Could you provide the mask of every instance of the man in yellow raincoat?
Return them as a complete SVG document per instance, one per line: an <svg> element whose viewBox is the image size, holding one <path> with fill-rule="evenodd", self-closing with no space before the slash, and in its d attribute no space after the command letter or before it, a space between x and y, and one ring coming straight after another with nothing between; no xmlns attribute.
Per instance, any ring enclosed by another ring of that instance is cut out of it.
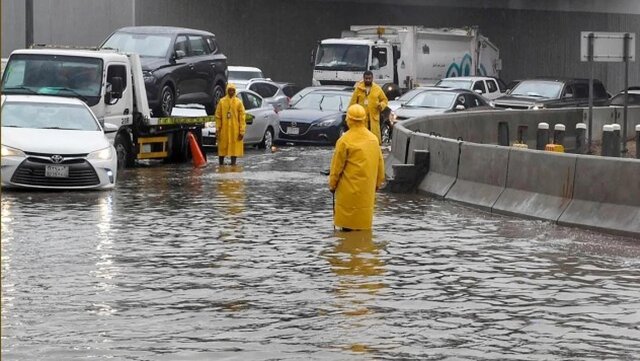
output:
<svg viewBox="0 0 640 361"><path fill-rule="evenodd" d="M219 161L220 166L224 164L224 158L227 156L231 157L231 165L235 165L237 157L242 157L244 149L243 140L246 128L245 117L245 109L241 100L236 95L236 86L228 83L226 91L226 96L221 99L216 107L215 118L217 133L217 145Z"/></svg>
<svg viewBox="0 0 640 361"><path fill-rule="evenodd" d="M373 82L373 73L370 71L365 71L363 77L363 81L356 83L356 85L350 101L350 105L359 104L365 108L367 116L365 123L366 128L370 130L378 139L378 143L381 144L380 116L382 111L387 107L388 100L381 87Z"/></svg>
<svg viewBox="0 0 640 361"><path fill-rule="evenodd" d="M380 188L384 181L384 162L377 138L365 127L366 111L362 106L356 104L349 107L347 113L347 123L349 130L337 141L331 164L329 179L329 190L335 194L334 217L334 224L344 230L364 230L371 229L375 202L375 192Z"/></svg>

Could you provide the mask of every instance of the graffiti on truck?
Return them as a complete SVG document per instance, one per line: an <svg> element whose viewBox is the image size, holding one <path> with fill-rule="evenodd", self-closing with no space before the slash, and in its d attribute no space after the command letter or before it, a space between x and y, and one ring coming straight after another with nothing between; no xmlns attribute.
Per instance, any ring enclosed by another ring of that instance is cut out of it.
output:
<svg viewBox="0 0 640 361"><path fill-rule="evenodd" d="M469 76L471 75L472 61L470 54L466 53L462 58L459 63L454 62L450 64L448 68L446 73L446 77L450 77ZM488 75L485 68L481 63L478 70L478 75L485 76Z"/></svg>

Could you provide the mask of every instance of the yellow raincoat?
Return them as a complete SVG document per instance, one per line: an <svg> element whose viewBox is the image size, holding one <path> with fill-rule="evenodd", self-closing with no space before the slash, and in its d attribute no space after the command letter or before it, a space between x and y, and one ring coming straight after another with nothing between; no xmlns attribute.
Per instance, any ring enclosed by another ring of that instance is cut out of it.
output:
<svg viewBox="0 0 640 361"><path fill-rule="evenodd" d="M229 89L235 89L234 84L227 84L227 95L220 100L216 108L215 118L217 133L217 140L218 156L229 156L242 157L244 149L243 140L239 139L240 135L244 136L246 127L245 118L245 109L241 100L235 95L231 98L228 93Z"/></svg>
<svg viewBox="0 0 640 361"><path fill-rule="evenodd" d="M384 168L384 162L377 138L364 126L363 122L365 118L363 113L362 121L355 120L348 115L347 122L349 129L337 142L331 164L329 179L329 189L335 192L334 224L338 227L363 230L372 228L372 224L376 190L380 188L385 179Z"/></svg>
<svg viewBox="0 0 640 361"><path fill-rule="evenodd" d="M368 95L364 81L360 81L356 85L350 101L350 105L359 104L365 108L367 116L365 123L366 128L370 130L378 139L378 143L381 144L380 114L387 106L388 100L382 89L379 85L372 83Z"/></svg>

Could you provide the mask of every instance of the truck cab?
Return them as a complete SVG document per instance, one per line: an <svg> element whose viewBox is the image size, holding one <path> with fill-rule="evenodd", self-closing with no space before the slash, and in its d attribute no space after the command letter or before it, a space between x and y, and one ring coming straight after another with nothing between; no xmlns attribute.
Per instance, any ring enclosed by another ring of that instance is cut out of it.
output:
<svg viewBox="0 0 640 361"><path fill-rule="evenodd" d="M325 85L340 85L353 86L355 82L362 80L363 71L369 70L373 72L375 81L379 84L392 83L396 80L394 76L394 54L392 45L381 40L374 40L350 38L342 39L327 39L320 42L316 51L314 70L314 76L312 82L314 86Z"/></svg>

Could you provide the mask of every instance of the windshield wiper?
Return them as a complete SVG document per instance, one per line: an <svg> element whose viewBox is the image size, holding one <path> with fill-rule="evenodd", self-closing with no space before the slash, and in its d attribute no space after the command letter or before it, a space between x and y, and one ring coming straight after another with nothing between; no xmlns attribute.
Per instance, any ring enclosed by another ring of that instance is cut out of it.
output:
<svg viewBox="0 0 640 361"><path fill-rule="evenodd" d="M79 93L75 90L71 88L65 87L48 87L48 89L60 90L67 91L71 93L85 102L88 103L88 99L83 95Z"/></svg>
<svg viewBox="0 0 640 361"><path fill-rule="evenodd" d="M19 89L22 90L27 90L29 93L34 94L39 94L36 91L28 87L23 86L19 86L17 87L3 88L2 91L3 93L8 91L9 90Z"/></svg>

